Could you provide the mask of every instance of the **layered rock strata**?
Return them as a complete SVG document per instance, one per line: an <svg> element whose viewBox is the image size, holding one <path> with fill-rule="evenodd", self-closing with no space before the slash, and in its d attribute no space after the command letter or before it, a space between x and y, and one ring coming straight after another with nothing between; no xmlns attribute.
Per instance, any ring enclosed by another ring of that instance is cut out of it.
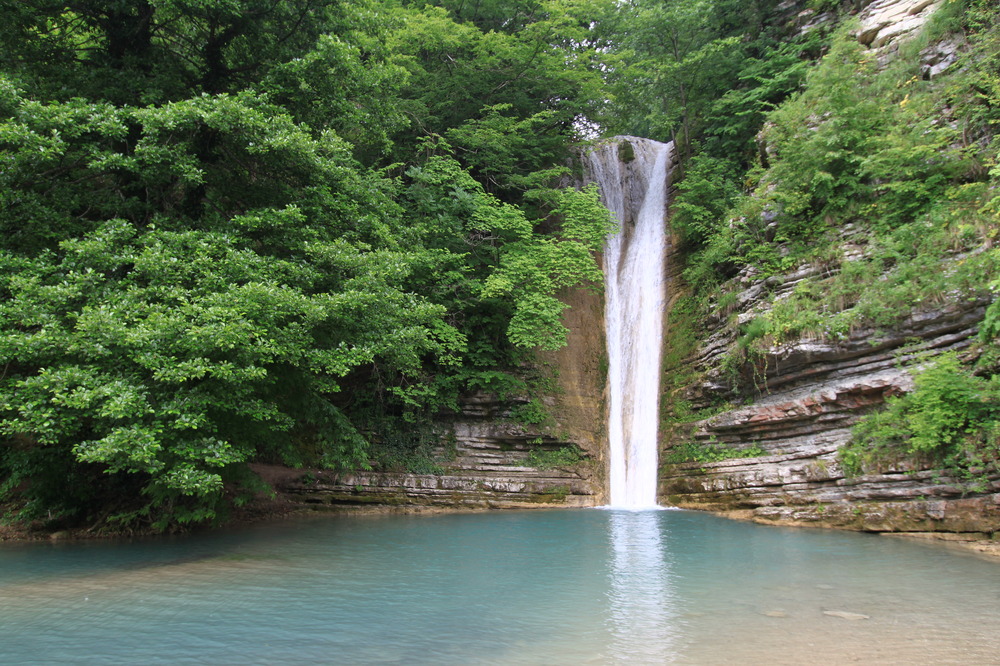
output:
<svg viewBox="0 0 1000 666"><path fill-rule="evenodd" d="M459 508L530 508L550 505L573 507L594 505L597 501L599 485L593 462L586 458L575 464L547 469L533 467L529 456L569 448L577 449L583 458L588 454L572 443L530 430L510 419L509 404L499 403L489 395L481 394L468 397L461 412L444 426L441 442L432 453L432 461L438 469L431 473L385 472L338 473L330 471L314 471L290 475L276 483L276 490L293 503L315 507L412 506Z"/></svg>
<svg viewBox="0 0 1000 666"><path fill-rule="evenodd" d="M912 372L946 351L968 354L990 298L985 297L933 306L914 305L914 311L891 330L856 329L844 340L804 340L771 348L744 365L740 377L723 370L738 348L736 329L723 312L708 321L710 329L690 363L701 380L683 395L695 409L706 409L725 401L739 405L684 428L674 428L665 439L665 450L683 442L700 443L705 450L746 451L760 456L665 466L661 473L660 500L684 507L711 510L763 522L834 527L884 532L990 535L1000 531L1000 477L979 478L974 485L943 472L900 464L879 474L847 477L837 454L850 439L851 429L865 413L880 407L887 398L913 390ZM923 24L940 3L933 0L877 0L861 6L859 42L886 54ZM785 275L758 280L749 268L731 282L737 294L731 309L737 325L747 323L806 280L825 277L825 267L809 265ZM933 78L955 63L960 45L951 41L928 46L921 54L925 78ZM845 227L841 241L845 262L864 256L863 244L854 244L854 229Z"/></svg>
<svg viewBox="0 0 1000 666"><path fill-rule="evenodd" d="M863 45L874 48L882 48L902 38L914 34L943 3L942 0L876 0L867 5L860 13L860 27L858 33L858 41Z"/></svg>
<svg viewBox="0 0 1000 666"><path fill-rule="evenodd" d="M542 371L552 376L557 388L542 399L550 419L543 427L532 428L518 423L512 418L512 409L518 405L499 401L494 396L483 393L467 396L458 415L442 415L439 420L440 442L431 455L435 473L338 473L317 470L307 474L292 471L268 478L277 491L290 502L313 507L349 507L374 506L464 508L529 508L549 506L573 507L590 506L605 503L605 451L603 387L605 373L602 294L596 289L578 288L562 292L559 297L570 306L562 320L568 331L568 345L556 351L540 353L536 361ZM542 470L532 466L532 460L545 459L545 452L568 449L578 452L582 462L568 466Z"/></svg>
<svg viewBox="0 0 1000 666"><path fill-rule="evenodd" d="M763 456L665 466L661 475L660 500L677 506L717 511L764 522L817 525L876 531L927 532L993 532L1000 524L1000 478L985 479L975 488L940 471L899 466L882 473L850 478L842 470L837 451L849 441L852 427L864 414L882 405L886 399L912 390L912 372L943 352L964 353L973 344L988 298L960 301L931 309L918 309L891 331L862 329L839 341L802 341L769 349L743 381L756 383L762 391L755 399L673 432L665 443L667 449L685 440L732 450L748 449ZM732 381L721 368L721 359L737 345L734 329L717 318L715 327L690 363L700 371L701 381L687 390L686 397L695 408L707 408L721 400L738 400ZM747 282L738 302L748 316L769 300L778 297L817 269L807 267L778 279Z"/></svg>

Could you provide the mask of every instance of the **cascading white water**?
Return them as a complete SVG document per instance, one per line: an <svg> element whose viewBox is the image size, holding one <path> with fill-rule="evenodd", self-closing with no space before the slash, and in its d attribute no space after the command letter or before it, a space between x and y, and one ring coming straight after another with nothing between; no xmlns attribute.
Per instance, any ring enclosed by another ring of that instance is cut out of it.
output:
<svg viewBox="0 0 1000 666"><path fill-rule="evenodd" d="M589 179L599 185L605 206L614 213L620 225L620 231L607 237L604 254L606 335L608 358L608 390L609 478L610 506L626 508L653 507L657 505L657 439L660 361L664 299L665 216L667 181L672 161L673 145L634 137L619 137L596 147L588 154Z"/></svg>

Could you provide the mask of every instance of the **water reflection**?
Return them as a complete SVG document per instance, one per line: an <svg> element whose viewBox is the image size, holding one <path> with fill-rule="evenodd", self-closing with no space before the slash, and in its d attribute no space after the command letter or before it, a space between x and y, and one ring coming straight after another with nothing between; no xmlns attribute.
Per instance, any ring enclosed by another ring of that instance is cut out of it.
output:
<svg viewBox="0 0 1000 666"><path fill-rule="evenodd" d="M609 511L609 539L612 553L608 594L609 606L607 620L612 637L610 651L612 660L651 663L671 661L676 652L678 607L672 583L671 560L668 545L668 535L661 511Z"/></svg>

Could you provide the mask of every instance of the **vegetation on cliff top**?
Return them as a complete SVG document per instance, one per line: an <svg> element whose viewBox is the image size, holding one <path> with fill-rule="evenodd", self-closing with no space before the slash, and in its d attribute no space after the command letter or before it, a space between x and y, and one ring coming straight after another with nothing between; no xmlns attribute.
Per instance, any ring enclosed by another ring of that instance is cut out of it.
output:
<svg viewBox="0 0 1000 666"><path fill-rule="evenodd" d="M919 39L906 42L888 65L855 41L848 23L832 36L829 51L807 74L803 89L770 113L759 136L762 158L740 177L722 178L727 171L717 158L695 160L681 189L675 223L694 252L685 275L696 290L706 293L745 265L755 266L758 279L813 262L824 269L821 275L802 282L793 296L765 316L769 341L843 335L848 328L897 316L903 303L937 298L982 295L996 269L994 257L976 257L993 239L997 229L996 160L998 148L993 137L1000 106L989 53L996 48L995 29L985 29L996 9L984 4L966 11L961 2L953 2L935 17ZM919 52L926 45L955 34L970 40L970 48L948 74L924 80ZM715 201L732 201L731 207L718 213L704 207L706 189L744 182L745 191L718 192ZM965 252L975 264L949 272L926 270L945 256ZM844 252L847 244L857 252Z"/></svg>

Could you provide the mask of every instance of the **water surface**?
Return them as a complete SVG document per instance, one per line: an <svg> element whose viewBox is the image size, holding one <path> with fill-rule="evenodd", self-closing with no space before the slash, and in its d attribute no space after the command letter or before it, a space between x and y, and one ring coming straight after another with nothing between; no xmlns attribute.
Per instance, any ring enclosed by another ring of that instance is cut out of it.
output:
<svg viewBox="0 0 1000 666"><path fill-rule="evenodd" d="M220 533L114 543L41 543L0 545L0 663L203 664L608 664L997 663L1000 652L1000 563L930 545L871 535L762 527L690 512L577 510L410 516L324 517Z"/></svg>

